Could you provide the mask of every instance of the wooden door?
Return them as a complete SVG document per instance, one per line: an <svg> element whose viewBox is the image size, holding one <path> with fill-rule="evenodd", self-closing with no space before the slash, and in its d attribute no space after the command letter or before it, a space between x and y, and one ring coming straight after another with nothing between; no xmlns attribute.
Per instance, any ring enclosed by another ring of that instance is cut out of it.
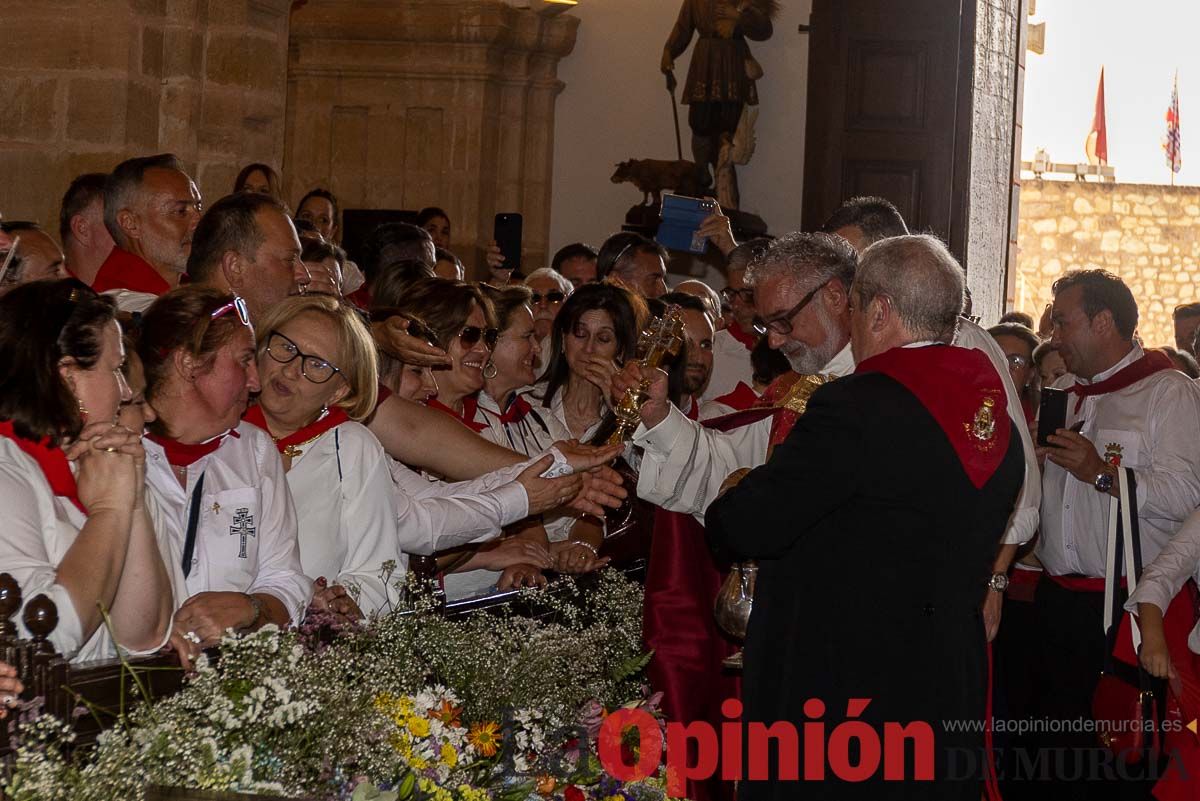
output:
<svg viewBox="0 0 1200 801"><path fill-rule="evenodd" d="M932 232L946 240L960 261L965 259L967 224L975 13L974 0L814 0L810 26L807 127L802 219L805 230L815 230L844 200L857 195L878 195L893 201L913 232Z"/></svg>

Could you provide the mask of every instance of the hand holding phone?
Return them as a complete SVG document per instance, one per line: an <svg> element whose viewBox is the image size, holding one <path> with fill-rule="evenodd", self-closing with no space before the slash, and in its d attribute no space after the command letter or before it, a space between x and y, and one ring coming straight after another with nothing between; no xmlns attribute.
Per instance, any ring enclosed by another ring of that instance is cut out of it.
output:
<svg viewBox="0 0 1200 801"><path fill-rule="evenodd" d="M1037 445L1045 447L1050 445L1047 438L1065 426L1068 393L1064 390L1047 387L1042 390L1038 419Z"/></svg>

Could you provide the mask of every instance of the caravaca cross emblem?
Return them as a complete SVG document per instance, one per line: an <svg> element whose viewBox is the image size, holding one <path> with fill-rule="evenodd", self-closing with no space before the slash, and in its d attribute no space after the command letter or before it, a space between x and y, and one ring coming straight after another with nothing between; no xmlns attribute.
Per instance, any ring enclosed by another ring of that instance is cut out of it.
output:
<svg viewBox="0 0 1200 801"><path fill-rule="evenodd" d="M243 507L236 510L230 530L230 536L240 536L240 545L238 558L247 559L247 537L256 537L256 530L253 517L248 508Z"/></svg>
<svg viewBox="0 0 1200 801"><path fill-rule="evenodd" d="M1123 446L1116 442L1108 443L1105 448L1104 461L1109 464L1116 467L1121 467L1123 452Z"/></svg>
<svg viewBox="0 0 1200 801"><path fill-rule="evenodd" d="M971 422L963 423L968 435L978 449L985 452L993 447L996 427L995 414L995 398L986 395Z"/></svg>

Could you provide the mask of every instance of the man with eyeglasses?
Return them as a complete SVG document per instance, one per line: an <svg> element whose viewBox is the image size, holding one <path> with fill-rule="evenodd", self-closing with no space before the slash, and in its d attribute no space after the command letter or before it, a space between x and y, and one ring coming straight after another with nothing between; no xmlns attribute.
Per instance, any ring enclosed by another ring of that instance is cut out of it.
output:
<svg viewBox="0 0 1200 801"><path fill-rule="evenodd" d="M836 235L793 233L776 240L751 266L746 278L754 293L758 329L766 335L771 346L783 353L798 373L836 378L854 372L854 362L850 347L850 319L848 295L859 257L846 239ZM643 408L642 421L632 441L645 449L638 487L638 496L665 508L701 516L732 473L763 464L772 440L772 421L768 418L724 432L705 429L689 421L673 406L648 403ZM993 581L983 591L985 625L990 640L998 629L1008 569L1019 545L1031 539L1037 527L1041 492L1040 476L1019 396L1011 380L1004 355L990 335L971 322L960 318L955 345L985 352L1006 389L1007 412L1017 425L1025 456L1025 482L993 569ZM641 376L637 364L630 364L614 378L613 393L616 399Z"/></svg>

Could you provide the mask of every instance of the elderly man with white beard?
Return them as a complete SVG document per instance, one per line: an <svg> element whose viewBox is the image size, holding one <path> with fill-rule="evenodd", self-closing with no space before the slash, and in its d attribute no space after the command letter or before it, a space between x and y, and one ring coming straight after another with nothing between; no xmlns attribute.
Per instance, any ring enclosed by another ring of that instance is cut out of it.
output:
<svg viewBox="0 0 1200 801"><path fill-rule="evenodd" d="M850 349L849 294L859 256L846 240L833 234L796 232L775 240L762 256L751 263L745 280L753 288L760 329L801 375L820 375L835 379L853 372L855 364ZM644 448L637 495L666 509L702 517L730 474L766 463L772 428L771 417L726 432L703 428L672 406L665 412L643 408L642 423L632 442ZM1041 480L1027 426L1018 427L1025 453L1026 473L1023 488L994 567L995 574L1005 573L1018 545L1031 539L1037 527ZM1002 352L981 328L963 317L955 345L981 350L988 356L1005 385L1009 416L1022 422L1025 418ZM998 629L1002 591L988 592L984 611L990 639ZM633 362L614 378L613 395L618 398L641 377L640 367ZM1004 582L996 578L993 590L1000 586Z"/></svg>

